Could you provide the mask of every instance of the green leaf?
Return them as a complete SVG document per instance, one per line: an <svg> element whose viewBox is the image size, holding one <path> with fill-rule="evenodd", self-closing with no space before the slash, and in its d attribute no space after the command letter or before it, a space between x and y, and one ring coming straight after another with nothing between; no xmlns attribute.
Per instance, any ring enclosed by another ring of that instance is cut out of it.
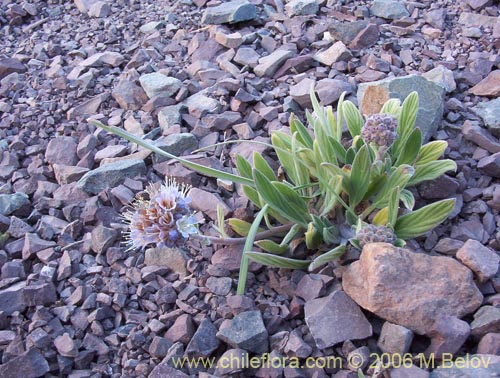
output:
<svg viewBox="0 0 500 378"><path fill-rule="evenodd" d="M302 229L300 225L296 224L294 224L282 240L280 244L280 245L284 246L288 246L288 245L291 241L301 229Z"/></svg>
<svg viewBox="0 0 500 378"><path fill-rule="evenodd" d="M319 248L320 245L322 241L322 235L315 226L312 222L308 224L307 232L306 230L305 235L306 248L311 249L311 250Z"/></svg>
<svg viewBox="0 0 500 378"><path fill-rule="evenodd" d="M312 148L313 140L306 128L300 120L296 118L294 114L292 113L290 117L290 122L289 120L290 125L291 133L294 134L297 132L298 136L298 140L305 146L309 148Z"/></svg>
<svg viewBox="0 0 500 378"><path fill-rule="evenodd" d="M236 158L236 166L240 175L249 179L253 179L252 171L252 167L250 163L241 155L237 155Z"/></svg>
<svg viewBox="0 0 500 378"><path fill-rule="evenodd" d="M279 182L272 182L261 172L255 169L253 170L254 178L257 190L260 195L269 206L288 219L301 225L306 228L309 221L309 214L307 206L302 198L292 189L286 184Z"/></svg>
<svg viewBox="0 0 500 378"><path fill-rule="evenodd" d="M278 254L278 255L283 253L288 250L288 246L279 244L271 240L259 240L254 243L256 245L263 250L270 253L274 254Z"/></svg>
<svg viewBox="0 0 500 378"><path fill-rule="evenodd" d="M351 147L347 150L346 157L346 164L352 164L356 156L356 150L352 147Z"/></svg>
<svg viewBox="0 0 500 378"><path fill-rule="evenodd" d="M326 126L326 121L324 109L319 103L314 91L314 84L311 85L310 93L311 101L313 108L315 114L318 118L320 122L323 126Z"/></svg>
<svg viewBox="0 0 500 378"><path fill-rule="evenodd" d="M401 111L401 103L399 99L394 98L389 100L384 104L379 113L383 114L385 113L390 114L396 117L398 117Z"/></svg>
<svg viewBox="0 0 500 378"><path fill-rule="evenodd" d="M422 165L415 166L415 173L408 183L409 187L411 184L412 186L424 181L433 180L437 178L443 174L449 171L456 171L457 167L456 163L453 160L447 159L443 160L433 161Z"/></svg>
<svg viewBox="0 0 500 378"><path fill-rule="evenodd" d="M254 167L266 176L269 180L274 181L278 180L274 172L267 162L262 156L262 155L254 151L253 156Z"/></svg>
<svg viewBox="0 0 500 378"><path fill-rule="evenodd" d="M334 137L329 137L328 139L331 144L337 158L342 164L345 164L346 158L346 154L347 152L341 143L333 138Z"/></svg>
<svg viewBox="0 0 500 378"><path fill-rule="evenodd" d="M414 174L415 170L412 166L406 165L403 164L396 168L389 176L385 182L384 186L379 191L373 204L378 207L382 207L386 206L387 202L392 191L396 187L405 188L405 187Z"/></svg>
<svg viewBox="0 0 500 378"><path fill-rule="evenodd" d="M399 119L397 131L398 136L392 147L393 155L398 157L402 152L408 138L413 131L418 110L419 101L417 92L411 92L404 101L401 109L401 113Z"/></svg>
<svg viewBox="0 0 500 378"><path fill-rule="evenodd" d="M185 166L205 175L251 186L254 186L253 180L240 176L221 171L198 164L171 154L163 150L151 143L132 134L131 134L124 130L114 126L107 126L96 120L91 120L88 122L107 131L115 134L121 137L148 149L157 154L168 157L168 158L177 160Z"/></svg>
<svg viewBox="0 0 500 378"><path fill-rule="evenodd" d="M353 103L349 101L345 101L343 104L343 110L346 121L347 126L350 133L353 138L361 134L361 130L364 124L364 121L357 107Z"/></svg>
<svg viewBox="0 0 500 378"><path fill-rule="evenodd" d="M349 183L349 205L353 208L362 200L368 188L370 177L371 156L367 146L365 144L357 153L352 166Z"/></svg>
<svg viewBox="0 0 500 378"><path fill-rule="evenodd" d="M268 205L264 205L262 209L256 215L248 234L247 239L244 245L240 266L238 282L237 291L237 295L244 295L245 290L249 264L248 255L252 247L260 224L266 213L268 209Z"/></svg>
<svg viewBox="0 0 500 378"><path fill-rule="evenodd" d="M260 208L262 207L262 203L261 203L259 195L256 189L252 187L244 185L243 187L243 191L247 198L255 205Z"/></svg>
<svg viewBox="0 0 500 378"><path fill-rule="evenodd" d="M251 223L242 220L238 218L229 218L227 221L232 230L241 236L247 236L249 232L251 227ZM259 227L258 232L261 232L265 230Z"/></svg>
<svg viewBox="0 0 500 378"><path fill-rule="evenodd" d="M374 217L371 223L378 226L383 225L385 226L388 222L388 207L381 208L378 212Z"/></svg>
<svg viewBox="0 0 500 378"><path fill-rule="evenodd" d="M422 141L422 137L420 129L416 127L411 133L407 139L397 160L397 165L406 164L410 164L410 165L414 162L418 155L420 150Z"/></svg>
<svg viewBox="0 0 500 378"><path fill-rule="evenodd" d="M337 108L337 118L336 116L337 122L336 133L335 138L340 142L342 137L342 133L344 118L344 110L343 112L344 104L344 99L347 92L343 92L340 97L338 101Z"/></svg>
<svg viewBox="0 0 500 378"><path fill-rule="evenodd" d="M413 195L409 190L405 189L401 191L401 200L406 208L410 210L412 210L415 204L415 199Z"/></svg>
<svg viewBox="0 0 500 378"><path fill-rule="evenodd" d="M447 199L433 203L408 214L401 216L397 221L395 225L395 232L398 238L406 240L411 239L424 234L444 221L453 210L455 205L455 199Z"/></svg>
<svg viewBox="0 0 500 378"><path fill-rule="evenodd" d="M250 259L264 265L281 268L290 269L307 269L310 263L310 260L299 260L265 253L257 252L253 251L246 254Z"/></svg>
<svg viewBox="0 0 500 378"><path fill-rule="evenodd" d="M327 263L336 259L340 257L345 253L346 245L340 245L320 255L315 258L309 265L308 269L310 272Z"/></svg>
<svg viewBox="0 0 500 378"><path fill-rule="evenodd" d="M393 189L389 198L388 204L387 225L390 227L394 227L395 224L397 219L399 207L400 195L400 190L399 186L398 186Z"/></svg>
<svg viewBox="0 0 500 378"><path fill-rule="evenodd" d="M421 165L437 160L444 152L448 146L448 143L445 141L433 141L428 143L421 147L417 161L414 163L417 165Z"/></svg>
<svg viewBox="0 0 500 378"><path fill-rule="evenodd" d="M336 119L331 106L327 106L327 120L329 128L328 133L329 137L330 137L337 141L341 141L337 139L336 140L338 132L337 131L339 127L342 128L342 126Z"/></svg>

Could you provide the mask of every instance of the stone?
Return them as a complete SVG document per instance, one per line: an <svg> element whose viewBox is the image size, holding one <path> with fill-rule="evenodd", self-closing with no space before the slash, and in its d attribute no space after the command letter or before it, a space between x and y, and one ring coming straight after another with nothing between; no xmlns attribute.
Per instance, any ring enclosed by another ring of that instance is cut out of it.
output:
<svg viewBox="0 0 500 378"><path fill-rule="evenodd" d="M356 36L348 45L349 49L356 50L365 49L370 47L374 45L378 42L380 35L379 27L375 23L370 23L356 35Z"/></svg>
<svg viewBox="0 0 500 378"><path fill-rule="evenodd" d="M467 268L452 258L444 256L432 256L416 253L384 243L371 243L364 247L359 260L351 264L343 273L342 282L343 289L361 307L390 322L410 329L420 335L426 334L440 317L449 316L460 318L474 311L481 305L483 297L473 281L472 272Z"/></svg>
<svg viewBox="0 0 500 378"><path fill-rule="evenodd" d="M289 17L297 16L310 15L315 15L319 10L319 5L316 0L292 0L286 3L285 8L286 12Z"/></svg>
<svg viewBox="0 0 500 378"><path fill-rule="evenodd" d="M166 356L168 352L168 351L173 344L165 338L163 337L158 336L154 336L152 340L148 350L150 355L154 357L155 358L162 358Z"/></svg>
<svg viewBox="0 0 500 378"><path fill-rule="evenodd" d="M207 280L206 285L207 287L213 294L218 295L224 296L228 295L231 290L232 283L232 279L229 277L209 277Z"/></svg>
<svg viewBox="0 0 500 378"><path fill-rule="evenodd" d="M164 336L167 340L173 343L180 342L184 344L188 344L192 337L195 331L193 325L191 316L188 314L181 314L175 321L173 325L168 329Z"/></svg>
<svg viewBox="0 0 500 378"><path fill-rule="evenodd" d="M169 361L167 362L162 361L160 364L156 365L149 375L148 378L166 378L164 377L173 378L190 378L190 376L186 374L179 370L177 370L172 367L168 365Z"/></svg>
<svg viewBox="0 0 500 378"><path fill-rule="evenodd" d="M425 199L441 199L448 198L456 193L459 187L459 184L457 180L445 174L432 181L426 181L422 183L418 186L418 190L421 197Z"/></svg>
<svg viewBox="0 0 500 378"><path fill-rule="evenodd" d="M477 168L483 173L489 176L500 178L500 152L485 157L481 159L478 163Z"/></svg>
<svg viewBox="0 0 500 378"><path fill-rule="evenodd" d="M95 18L108 17L111 13L111 6L107 3L103 1L95 1L90 7L88 11L88 15Z"/></svg>
<svg viewBox="0 0 500 378"><path fill-rule="evenodd" d="M242 349L229 349L223 353L219 360L220 361L226 361L230 362L226 364L224 363L220 364L217 368L217 373L221 376L235 376L233 375L240 372L244 369L251 368L247 362L249 360L249 356L248 352Z"/></svg>
<svg viewBox="0 0 500 378"><path fill-rule="evenodd" d="M183 103L188 109L189 113L197 118L202 118L208 113L217 113L220 108L220 102L208 96L207 97L207 92L201 91L187 98Z"/></svg>
<svg viewBox="0 0 500 378"><path fill-rule="evenodd" d="M315 80L309 78L305 78L298 83L290 87L290 95L293 99L296 102L304 109L312 107L310 96L311 89L314 90Z"/></svg>
<svg viewBox="0 0 500 378"><path fill-rule="evenodd" d="M388 370L391 378L429 378L429 372L425 370L414 365L407 366L405 363L402 367L392 368Z"/></svg>
<svg viewBox="0 0 500 378"><path fill-rule="evenodd" d="M456 256L461 262L472 270L478 277L481 282L485 282L492 278L497 273L500 261L500 256L490 249L484 246L478 241L470 239L466 241L464 245L458 250Z"/></svg>
<svg viewBox="0 0 500 378"><path fill-rule="evenodd" d="M397 98L403 101L412 91L417 91L419 95L419 107L415 124L415 127L419 127L422 132L424 142L428 141L437 131L442 119L444 104L444 88L417 75L410 75L404 77L390 78L371 83L363 83L358 86L357 98L360 105L361 113L367 115L378 113L385 102L392 98Z"/></svg>
<svg viewBox="0 0 500 378"><path fill-rule="evenodd" d="M486 333L481 339L477 347L477 354L485 354L500 355L500 333Z"/></svg>
<svg viewBox="0 0 500 378"><path fill-rule="evenodd" d="M288 50L277 50L267 56L263 57L259 59L259 63L254 69L255 74L260 77L268 77L273 76L278 69L285 61L293 56L292 52Z"/></svg>
<svg viewBox="0 0 500 378"><path fill-rule="evenodd" d="M23 288L23 294L24 302L28 306L48 306L55 303L58 300L55 287L52 282L38 282L36 283L31 283Z"/></svg>
<svg viewBox="0 0 500 378"><path fill-rule="evenodd" d="M470 333L470 327L468 323L454 317L450 317L446 316L437 320L428 333L427 336L431 338L431 343L424 353L427 356L433 356L436 358L441 358L445 354L454 354L458 352L467 339Z"/></svg>
<svg viewBox="0 0 500 378"><path fill-rule="evenodd" d="M109 348L103 340L96 336L91 333L86 333L82 343L82 347L90 351L94 351L100 356L108 354L109 350Z"/></svg>
<svg viewBox="0 0 500 378"><path fill-rule="evenodd" d="M87 168L75 166L71 166L60 164L53 164L52 166L53 168L57 183L61 185L68 184L75 181L79 180L83 175L90 170Z"/></svg>
<svg viewBox="0 0 500 378"><path fill-rule="evenodd" d="M193 134L186 133L171 134L166 137L161 138L156 140L153 144L162 150L175 156L185 155L198 147L198 142L196 138ZM158 164L170 160L168 157L154 153L153 158L153 164Z"/></svg>
<svg viewBox="0 0 500 378"><path fill-rule="evenodd" d="M500 356L476 354L470 354L465 357L455 358L455 360L439 366L437 368L430 372L430 378L455 378L459 377L468 378L491 378L500 375Z"/></svg>
<svg viewBox="0 0 500 378"><path fill-rule="evenodd" d="M25 65L17 59L13 58L2 58L4 59L0 59L0 80L13 73L23 73L27 71L27 69Z"/></svg>
<svg viewBox="0 0 500 378"><path fill-rule="evenodd" d="M83 61L79 63L79 66L86 67L101 67L105 65L108 65L112 67L117 67L124 62L124 58L122 54L115 52L106 51L104 52L94 54Z"/></svg>
<svg viewBox="0 0 500 378"><path fill-rule="evenodd" d="M32 348L25 352L18 355L0 366L0 377L5 378L15 377L34 378L42 376L51 370L47 361L40 351L36 348Z"/></svg>
<svg viewBox="0 0 500 378"><path fill-rule="evenodd" d="M232 319L227 327L221 328L217 334L217 337L234 348L240 348L252 353L261 354L267 352L269 348L268 343L268 333L263 321L260 311L255 310L253 311L241 312Z"/></svg>
<svg viewBox="0 0 500 378"><path fill-rule="evenodd" d="M160 95L164 95L170 97L174 96L182 86L182 82L178 79L171 77L165 75L157 72L145 74L140 77L139 80L140 83L145 92L150 99L156 96Z"/></svg>
<svg viewBox="0 0 500 378"><path fill-rule="evenodd" d="M223 24L227 23L232 24L255 19L257 17L256 6L252 3L246 0L233 0L214 7L210 7L206 9L202 16L201 23L204 24Z"/></svg>
<svg viewBox="0 0 500 378"><path fill-rule="evenodd" d="M485 78L473 87L469 89L469 92L477 96L496 97L500 97L500 70L494 70Z"/></svg>
<svg viewBox="0 0 500 378"><path fill-rule="evenodd" d="M181 279L185 277L188 273L186 267L188 257L184 249L180 248L156 247L158 248L150 248L145 251L144 264L150 266L159 266L166 267L178 274Z"/></svg>
<svg viewBox="0 0 500 378"><path fill-rule="evenodd" d="M231 211L231 210L220 197L219 195L205 191L201 189L195 188L191 188L188 194L191 199L190 207L194 210L201 211L214 221L217 219L217 207L220 206L224 215L227 216Z"/></svg>
<svg viewBox="0 0 500 378"><path fill-rule="evenodd" d="M146 174L146 167L144 161L132 159L122 160L107 164L86 173L77 183L77 188L78 188L88 193L97 194L107 188L112 188L122 183L127 178L132 178Z"/></svg>
<svg viewBox="0 0 500 378"><path fill-rule="evenodd" d="M182 120L181 111L184 105L174 105L170 106L162 107L158 114L158 122L161 129L164 134L170 127L176 125L180 125Z"/></svg>
<svg viewBox="0 0 500 378"><path fill-rule="evenodd" d="M422 77L443 87L447 93L451 93L456 89L456 85L453 73L450 69L447 68L442 65L438 65L437 67L433 69L422 74Z"/></svg>
<svg viewBox="0 0 500 378"><path fill-rule="evenodd" d="M477 13L461 12L458 22L463 25L467 27L473 27L494 28L498 23L498 17L485 15Z"/></svg>
<svg viewBox="0 0 500 378"><path fill-rule="evenodd" d="M406 17L410 15L408 11L402 2L394 0L374 0L371 5L370 9L370 13L375 16L378 17L393 20L397 20Z"/></svg>
<svg viewBox="0 0 500 378"><path fill-rule="evenodd" d="M78 162L78 157L76 153L77 148L77 144L72 137L57 137L50 140L47 146L45 154L45 158L49 164L60 164L64 165L73 166Z"/></svg>
<svg viewBox="0 0 500 378"><path fill-rule="evenodd" d="M0 307L6 315L10 315L17 311L23 312L26 307L26 305L23 294L23 291L26 285L26 281L22 281L0 290Z"/></svg>
<svg viewBox="0 0 500 378"><path fill-rule="evenodd" d="M247 65L253 68L253 67L257 66L260 55L253 48L249 47L240 47L237 51L233 59L233 61L241 65L245 66Z"/></svg>
<svg viewBox="0 0 500 378"><path fill-rule="evenodd" d="M309 300L305 304L305 320L318 348L323 349L330 347L347 340L355 340L364 339L370 337L373 332L372 327L356 303L342 291L336 291L326 297Z"/></svg>
<svg viewBox="0 0 500 378"><path fill-rule="evenodd" d="M57 350L62 356L69 357L73 357L73 358L78 356L78 349L75 344L74 340L72 339L68 333L64 333L54 339L54 344Z"/></svg>
<svg viewBox="0 0 500 378"><path fill-rule="evenodd" d="M110 145L112 146L107 146L100 150L96 152L94 158L96 162L99 162L105 159L113 158L123 156L127 151L127 147L122 145Z"/></svg>
<svg viewBox="0 0 500 378"><path fill-rule="evenodd" d="M305 342L301 336L299 331L295 330L288 334L288 339L284 348L283 347L283 352L288 356L297 358L304 359L310 356L313 350L311 346Z"/></svg>
<svg viewBox="0 0 500 378"><path fill-rule="evenodd" d="M326 50L320 52L314 55L314 59L319 62L327 66L332 66L335 62L346 61L352 58L352 54L347 47L342 41L337 41L331 46Z"/></svg>
<svg viewBox="0 0 500 378"><path fill-rule="evenodd" d="M362 20L342 21L332 20L329 26L328 31L333 38L342 42L346 45L350 44L356 37L368 24L366 21Z"/></svg>
<svg viewBox="0 0 500 378"><path fill-rule="evenodd" d="M137 110L141 109L144 104L148 101L148 96L141 87L133 82L125 80L121 80L114 88L112 91L112 96L117 102L122 109L127 110Z"/></svg>
<svg viewBox="0 0 500 378"><path fill-rule="evenodd" d="M424 18L425 22L431 26L440 30L443 30L445 25L446 15L447 13L445 8L439 8L435 9L428 9L424 14Z"/></svg>
<svg viewBox="0 0 500 378"><path fill-rule="evenodd" d="M484 305L474 315L474 320L470 323L471 331L471 336L477 336L481 337L490 332L496 333L500 332L500 308L488 305Z"/></svg>
<svg viewBox="0 0 500 378"><path fill-rule="evenodd" d="M221 45L230 49L234 49L239 47L244 41L243 35L239 32L232 33L228 34L225 33L221 30L217 30L214 38Z"/></svg>
<svg viewBox="0 0 500 378"><path fill-rule="evenodd" d="M472 108L476 114L480 116L485 124L495 136L500 137L500 112L497 111L500 109L500 98L496 99L482 102L478 103L476 107Z"/></svg>
<svg viewBox="0 0 500 378"><path fill-rule="evenodd" d="M396 354L403 355L408 352L411 346L413 339L413 332L410 330L402 326L388 322L384 322L377 344L377 345L383 353Z"/></svg>
<svg viewBox="0 0 500 378"><path fill-rule="evenodd" d="M94 252L98 254L105 253L109 247L111 247L118 236L118 232L114 229L101 225L96 226L91 233L91 247Z"/></svg>
<svg viewBox="0 0 500 378"><path fill-rule="evenodd" d="M195 357L199 358L208 357L217 349L220 343L216 336L217 330L211 321L206 317L201 323L186 348L186 355L191 358Z"/></svg>
<svg viewBox="0 0 500 378"><path fill-rule="evenodd" d="M348 95L353 93L354 89L351 84L343 80L337 79L332 79L326 78L318 81L316 85L315 90L319 98L320 102L323 106L327 106L335 103L340 97L344 92Z"/></svg>
<svg viewBox="0 0 500 378"><path fill-rule="evenodd" d="M0 194L0 214L6 216L10 215L20 209L30 204L29 197L25 193L19 192L12 194Z"/></svg>
<svg viewBox="0 0 500 378"><path fill-rule="evenodd" d="M500 141L489 133L487 130L480 126L477 122L466 120L462 126L462 132L467 140L469 140L491 153L496 153L500 152Z"/></svg>

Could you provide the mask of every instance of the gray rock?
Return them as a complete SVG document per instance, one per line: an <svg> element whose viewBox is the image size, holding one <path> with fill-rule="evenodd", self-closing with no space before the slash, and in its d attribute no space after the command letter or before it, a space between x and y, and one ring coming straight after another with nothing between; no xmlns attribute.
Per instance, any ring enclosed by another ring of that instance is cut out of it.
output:
<svg viewBox="0 0 500 378"><path fill-rule="evenodd" d="M314 90L315 80L308 78L304 78L298 83L290 87L290 91L289 92L294 101L300 105L304 109L312 107L310 96L310 92L312 87Z"/></svg>
<svg viewBox="0 0 500 378"><path fill-rule="evenodd" d="M485 157L479 161L477 166L480 171L488 176L500 178L500 152L495 153L489 156Z"/></svg>
<svg viewBox="0 0 500 378"><path fill-rule="evenodd" d="M373 332L372 327L356 303L342 291L336 291L326 297L310 300L305 303L305 320L314 339L318 348L322 349L330 347L347 340L365 339L371 336Z"/></svg>
<svg viewBox="0 0 500 378"><path fill-rule="evenodd" d="M118 232L114 229L101 225L96 226L91 233L91 247L94 252L98 254L105 253L107 250L114 242L118 236Z"/></svg>
<svg viewBox="0 0 500 378"><path fill-rule="evenodd" d="M156 358L162 358L166 356L168 352L168 351L172 345L172 342L163 337L157 336L155 336L151 342L151 343L148 350L150 355Z"/></svg>
<svg viewBox="0 0 500 378"><path fill-rule="evenodd" d="M18 311L22 312L26 307L26 305L23 294L23 291L26 285L26 282L22 281L4 289L0 290L0 307L6 315L11 315L13 312Z"/></svg>
<svg viewBox="0 0 500 378"><path fill-rule="evenodd" d="M232 279L229 277L209 277L207 280L206 285L209 290L216 295L219 295L224 296L228 295L231 289L232 283Z"/></svg>
<svg viewBox="0 0 500 378"><path fill-rule="evenodd" d="M442 118L444 105L444 88L421 77L416 75L411 75L406 77L390 78L375 82L369 83L364 83L359 85L357 94L358 100L362 114L371 114L379 112L383 104L391 98L396 98L403 100L413 91L419 92L419 107L415 127L419 127L422 132L424 142L429 140L435 133L439 127Z"/></svg>
<svg viewBox="0 0 500 378"><path fill-rule="evenodd" d="M181 88L182 82L176 78L167 76L157 72L145 74L140 77L139 80L140 83L145 92L150 99L158 95L162 94L170 97L174 96L177 91Z"/></svg>
<svg viewBox="0 0 500 378"><path fill-rule="evenodd" d="M495 136L500 137L500 112L497 110L500 109L500 98L498 98L493 100L481 102L474 108L472 108L483 120L485 124Z"/></svg>
<svg viewBox="0 0 500 378"><path fill-rule="evenodd" d="M458 250L456 256L464 265L468 266L471 270L477 274L481 282L485 282L493 277L498 271L500 260L500 256L496 253L483 245L479 242L471 239L466 241L464 245Z"/></svg>
<svg viewBox="0 0 500 378"><path fill-rule="evenodd" d="M33 348L13 358L5 364L0 365L0 378L7 378L21 377L25 378L34 378L42 376L51 370L47 361L39 350L35 348Z"/></svg>
<svg viewBox="0 0 500 378"><path fill-rule="evenodd" d="M216 336L217 330L210 320L206 317L201 323L186 348L186 355L192 358L195 357L207 357L211 355L218 347L220 343Z"/></svg>
<svg viewBox="0 0 500 378"><path fill-rule="evenodd" d="M413 340L413 332L410 330L397 324L393 324L389 322L385 322L382 327L382 329L378 340L377 345L384 353L394 354L398 354L402 355L408 352L410 348L411 344Z"/></svg>
<svg viewBox="0 0 500 378"><path fill-rule="evenodd" d="M165 377L172 378L190 378L190 376L186 374L179 370L174 369L173 367L169 366L167 361L162 361L160 364L156 365L149 375L148 378L167 378Z"/></svg>
<svg viewBox="0 0 500 378"><path fill-rule="evenodd" d="M285 5L285 9L289 17L304 15L313 15L317 13L319 9L318 1L314 0L291 0Z"/></svg>
<svg viewBox="0 0 500 378"><path fill-rule="evenodd" d="M27 306L48 306L56 302L57 298L55 286L50 282L44 282L42 283L33 283L23 288L23 295L24 301Z"/></svg>
<svg viewBox="0 0 500 378"><path fill-rule="evenodd" d="M127 178L134 178L134 177L146 174L146 167L144 161L141 160L127 159L104 165L85 174L77 183L77 187L88 193L96 194L107 188L112 188L122 183Z"/></svg>
<svg viewBox="0 0 500 378"><path fill-rule="evenodd" d="M154 265L167 267L174 272L178 273L181 278L185 277L187 273L186 265L188 260L188 257L186 253L182 248L177 248L160 247L156 248L150 248L145 251L144 263L149 266Z"/></svg>
<svg viewBox="0 0 500 378"><path fill-rule="evenodd" d="M45 158L49 164L61 164L70 166L74 166L78 161L78 157L76 153L77 148L77 144L72 137L57 137L49 141L45 154Z"/></svg>
<svg viewBox="0 0 500 378"><path fill-rule="evenodd" d="M438 65L437 67L421 75L428 80L433 82L441 86L445 89L447 93L451 93L456 89L456 85L453 73L450 69L447 68L442 65Z"/></svg>
<svg viewBox="0 0 500 378"><path fill-rule="evenodd" d="M268 333L262 319L261 312L256 310L252 311L241 312L232 319L227 327L221 328L217 334L218 338L235 348L240 348L253 353L261 354L268 351Z"/></svg>
<svg viewBox="0 0 500 378"><path fill-rule="evenodd" d="M393 0L374 0L370 8L370 13L374 16L392 20L396 20L410 15L408 11L402 2Z"/></svg>
<svg viewBox="0 0 500 378"><path fill-rule="evenodd" d="M255 19L257 15L256 10L256 6L252 3L246 0L234 0L229 2L220 4L220 5L206 9L202 16L201 23L204 24L221 24L228 23L232 24Z"/></svg>
<svg viewBox="0 0 500 378"><path fill-rule="evenodd" d="M131 81L121 80L114 88L112 92L112 96L118 103L122 109L127 110L139 110L148 100L148 96L140 86Z"/></svg>
<svg viewBox="0 0 500 378"><path fill-rule="evenodd" d="M97 53L91 56L83 61L79 63L79 66L86 67L101 67L105 65L110 65L108 66L116 67L123 63L124 59L123 55L117 52L104 51L106 52Z"/></svg>
<svg viewBox="0 0 500 378"><path fill-rule="evenodd" d="M259 59L259 63L254 69L255 74L260 77L267 76L267 77L272 76L285 61L293 56L293 52L286 50L277 50L269 55Z"/></svg>
<svg viewBox="0 0 500 378"><path fill-rule="evenodd" d="M488 333L482 337L477 347L477 354L488 354L499 355L500 351L500 333Z"/></svg>
<svg viewBox="0 0 500 378"><path fill-rule="evenodd" d="M430 378L491 378L500 375L500 356L475 354L476 355L468 355L465 357L456 358L453 362L448 360L445 364L442 364L430 373Z"/></svg>
<svg viewBox="0 0 500 378"><path fill-rule="evenodd" d="M23 207L29 205L30 202L27 194L21 192L11 194L0 194L0 214L6 216L10 215Z"/></svg>
<svg viewBox="0 0 500 378"><path fill-rule="evenodd" d="M325 51L322 51L314 55L314 59L323 64L327 66L331 66L335 63L341 61L345 61L351 58L352 54L346 46L342 41L337 41Z"/></svg>
<svg viewBox="0 0 500 378"><path fill-rule="evenodd" d="M343 80L324 78L326 79L319 80L316 85L315 90L318 95L321 104L324 106L330 105L336 102L344 91L347 95L351 94L354 90L353 86L349 83Z"/></svg>
<svg viewBox="0 0 500 378"><path fill-rule="evenodd" d="M164 132L174 125L180 125L182 121L181 110L185 107L182 105L173 105L167 106L162 108L158 113L158 122L162 132Z"/></svg>
<svg viewBox="0 0 500 378"><path fill-rule="evenodd" d="M224 364L217 367L217 373L221 376L235 376L233 375L240 372L244 369L250 368L250 364L246 363L249 357L248 352L242 349L229 349L221 355L220 361L234 361L234 363Z"/></svg>
<svg viewBox="0 0 500 378"><path fill-rule="evenodd" d="M339 40L345 44L345 45L349 45L363 29L365 29L368 24L367 21L362 20L350 21L337 21L335 20L331 22L328 30L331 36L337 40Z"/></svg>
<svg viewBox="0 0 500 378"><path fill-rule="evenodd" d="M78 356L78 349L74 341L67 332L59 336L54 339L54 344L57 350L62 356L69 357L74 357Z"/></svg>
<svg viewBox="0 0 500 378"><path fill-rule="evenodd" d="M236 54L233 59L236 63L243 65L247 65L253 68L253 67L257 66L260 56L253 48L249 47L241 47L237 50Z"/></svg>
<svg viewBox="0 0 500 378"><path fill-rule="evenodd" d="M500 144L499 140L492 135L484 128L480 126L477 122L466 120L462 126L462 132L465 138L473 142L491 153L495 153L500 152Z"/></svg>
<svg viewBox="0 0 500 378"><path fill-rule="evenodd" d="M485 305L480 308L474 315L474 319L470 325L471 329L471 335L481 337L490 332L496 333L500 332L500 309L489 305Z"/></svg>
<svg viewBox="0 0 500 378"><path fill-rule="evenodd" d="M454 354L459 351L459 350L467 339L470 333L470 327L468 323L454 317L444 317L437 320L428 333L427 336L431 338L431 343L424 353L428 356L432 355L436 358L440 358L444 354Z"/></svg>
<svg viewBox="0 0 500 378"><path fill-rule="evenodd" d="M198 142L196 138L193 134L187 133L182 133L178 134L171 134L164 138L158 139L153 144L162 150L175 156L180 156L190 152L198 147ZM153 164L158 164L170 160L168 157L154 153L153 158Z"/></svg>
<svg viewBox="0 0 500 378"><path fill-rule="evenodd" d="M27 71L27 69L25 65L17 59L13 58L2 58L4 59L0 59L0 79L2 79L7 76L14 72L19 73L23 73Z"/></svg>
<svg viewBox="0 0 500 378"><path fill-rule="evenodd" d="M188 109L189 113L193 115L198 118L204 117L207 113L217 113L220 108L220 102L206 95L208 94L204 91L201 91L187 98L183 103Z"/></svg>

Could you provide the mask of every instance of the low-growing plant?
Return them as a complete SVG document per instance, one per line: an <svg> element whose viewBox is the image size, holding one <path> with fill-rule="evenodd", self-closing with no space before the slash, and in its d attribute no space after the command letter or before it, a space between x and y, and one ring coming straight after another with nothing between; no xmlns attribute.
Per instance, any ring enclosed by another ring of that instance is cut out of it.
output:
<svg viewBox="0 0 500 378"><path fill-rule="evenodd" d="M306 111L307 127L294 115L290 115L290 132L276 131L272 133L270 146L279 158L280 169L277 174L260 154L255 153L251 162L240 156L236 156L237 175L209 168L169 154L147 141L132 135L119 128L107 126L97 121L92 123L162 155L176 159L186 166L203 174L240 183L247 198L259 209L252 223L234 218L226 220L232 229L243 238L228 239L221 224L224 220L219 217L220 238L207 238L216 243L245 242L240 271L237 293L244 294L249 259L273 267L313 270L341 256L349 243L361 249L366 243L381 241L403 246L407 240L424 234L445 220L454 208L455 199L445 199L414 210L415 200L409 188L422 182L435 179L448 171L456 170L456 163L450 159L438 160L448 146L446 141L433 141L422 145L422 133L415 125L418 108L418 94L414 91L402 102L394 98L384 104L379 114L370 115L365 120L355 105L341 96L335 114L332 107L322 107L311 89L312 113Z"/></svg>

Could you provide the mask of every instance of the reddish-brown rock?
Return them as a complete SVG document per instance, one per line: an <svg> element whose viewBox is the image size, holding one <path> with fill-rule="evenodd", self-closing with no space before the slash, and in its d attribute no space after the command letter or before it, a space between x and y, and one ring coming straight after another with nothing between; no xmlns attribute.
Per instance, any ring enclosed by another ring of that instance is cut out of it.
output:
<svg viewBox="0 0 500 378"><path fill-rule="evenodd" d="M500 96L500 70L493 71L485 78L469 90L469 92L475 95L479 96L483 96L496 97Z"/></svg>
<svg viewBox="0 0 500 378"><path fill-rule="evenodd" d="M348 267L343 275L343 287L346 293L362 307L372 312L378 316L393 323L409 328L418 334L425 334L431 329L435 321L441 317L448 315L460 318L474 311L481 305L483 297L473 281L472 272L467 268L452 258L441 256L432 256L416 253L384 243L373 243L365 246L359 260Z"/></svg>

